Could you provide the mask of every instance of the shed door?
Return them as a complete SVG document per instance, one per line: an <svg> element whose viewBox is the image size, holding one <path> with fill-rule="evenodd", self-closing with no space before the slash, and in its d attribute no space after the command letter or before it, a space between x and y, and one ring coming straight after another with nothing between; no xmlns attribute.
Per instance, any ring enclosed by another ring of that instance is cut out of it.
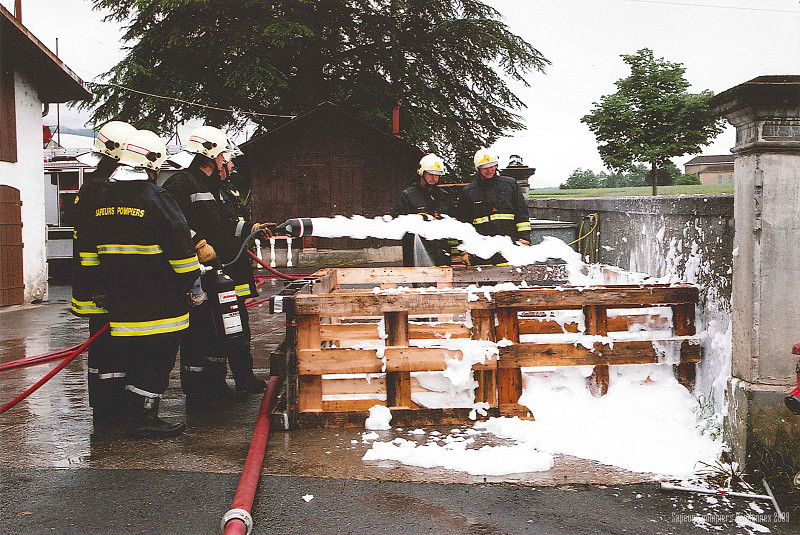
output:
<svg viewBox="0 0 800 535"><path fill-rule="evenodd" d="M9 186L0 185L0 306L19 304L24 302L23 251L20 191Z"/></svg>

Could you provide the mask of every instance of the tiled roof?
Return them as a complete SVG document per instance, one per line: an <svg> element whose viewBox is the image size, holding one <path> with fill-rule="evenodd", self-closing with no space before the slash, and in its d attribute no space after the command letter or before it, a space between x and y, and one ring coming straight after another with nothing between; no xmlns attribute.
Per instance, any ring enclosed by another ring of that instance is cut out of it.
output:
<svg viewBox="0 0 800 535"><path fill-rule="evenodd" d="M728 164L718 164L710 165L699 171L700 173L729 172L734 172L734 166L733 162Z"/></svg>
<svg viewBox="0 0 800 535"><path fill-rule="evenodd" d="M720 163L728 163L732 164L734 161L734 157L731 153L726 155L719 155L697 156L693 158L689 161L684 164L685 166L690 165L717 164Z"/></svg>

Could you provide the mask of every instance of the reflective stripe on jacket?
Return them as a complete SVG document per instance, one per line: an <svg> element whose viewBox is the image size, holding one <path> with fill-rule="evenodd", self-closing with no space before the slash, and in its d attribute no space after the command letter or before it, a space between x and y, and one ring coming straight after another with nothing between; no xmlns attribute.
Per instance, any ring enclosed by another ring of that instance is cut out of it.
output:
<svg viewBox="0 0 800 535"><path fill-rule="evenodd" d="M164 190L150 181L129 181L125 182L111 182L98 200L91 240L99 259L98 291L108 296L107 306L112 336L146 336L178 331L189 327L187 293L200 275L199 264L185 219L173 198Z"/></svg>

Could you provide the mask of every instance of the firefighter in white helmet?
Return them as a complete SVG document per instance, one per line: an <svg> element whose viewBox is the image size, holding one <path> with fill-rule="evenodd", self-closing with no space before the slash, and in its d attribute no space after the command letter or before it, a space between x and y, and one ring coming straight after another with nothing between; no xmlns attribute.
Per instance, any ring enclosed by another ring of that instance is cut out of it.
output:
<svg viewBox="0 0 800 535"><path fill-rule="evenodd" d="M433 152L422 157L417 171L418 177L414 184L401 192L392 213L393 217L405 214L419 214L424 217L434 219L453 213L453 204L451 195L437 186L441 177L446 171L443 160ZM450 246L447 239L429 240L421 238L414 234L408 233L402 238L403 266L410 266L451 265ZM416 247L418 240L422 247Z"/></svg>
<svg viewBox="0 0 800 535"><path fill-rule="evenodd" d="M507 235L515 242L522 245L530 245L530 235L531 227L526 203L521 190L515 179L498 174L499 157L487 148L481 148L474 154L474 165L477 172L472 181L462 190L456 210L457 217L460 221L471 223L481 235ZM465 263L475 265L504 265L507 261L498 253L487 259L471 256L465 253L461 256Z"/></svg>
<svg viewBox="0 0 800 535"><path fill-rule="evenodd" d="M178 435L185 430L185 424L165 422L158 417L159 401L168 386L169 378L178 350L180 333L189 326L189 304L201 302L202 296L192 291L199 286L200 266L185 219L174 199L154 181L167 154L163 141L153 132L140 130L127 139L122 148L118 167L109 178L108 186L98 199L90 238L98 259L99 271L94 290L98 300L103 301L108 311L110 334L126 363L125 387L130 398L131 432L136 438L160 438Z"/></svg>
<svg viewBox="0 0 800 535"><path fill-rule="evenodd" d="M236 213L237 208L223 190L222 182L227 176L227 162L230 158L231 145L225 133L213 126L200 126L192 132L182 154L169 158L174 164L189 165L172 176L164 183L164 187L175 199L186 217L200 262L209 265L216 261L223 263L231 261L238 251L241 240L252 232L268 226L247 220L239 220ZM213 311L210 302L191 310L191 326L181 342L181 383L186 396L187 408L208 409L218 401L229 401L241 398L227 386L227 356L236 352L222 333L215 335ZM265 383L252 375L252 363L242 376L235 362L232 367L236 370L235 379L240 391L249 392L263 391ZM235 284L243 284L235 279Z"/></svg>
<svg viewBox="0 0 800 535"><path fill-rule="evenodd" d="M97 199L108 185L108 178L117 166L121 155L122 144L138 130L126 122L112 121L103 125L98 132L91 152L78 156L80 163L96 168L91 172L84 173L83 183L74 201L73 270L71 312L75 315L88 318L90 335L97 333L108 321L107 310L97 305L93 299L91 281L99 266L99 259L87 240L91 229ZM126 414L126 405L124 392L125 378L124 364L114 349L113 342L108 332L103 332L88 349L87 379L89 404L92 408L94 424L110 424L123 420Z"/></svg>

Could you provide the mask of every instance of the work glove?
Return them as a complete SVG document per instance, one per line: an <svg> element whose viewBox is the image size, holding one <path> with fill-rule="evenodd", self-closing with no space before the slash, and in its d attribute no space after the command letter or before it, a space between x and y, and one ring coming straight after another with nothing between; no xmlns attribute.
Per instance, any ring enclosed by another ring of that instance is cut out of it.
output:
<svg viewBox="0 0 800 535"><path fill-rule="evenodd" d="M471 265L469 255L466 251L461 251L458 253L453 254L451 258L453 262L460 261L463 265L468 267Z"/></svg>
<svg viewBox="0 0 800 535"><path fill-rule="evenodd" d="M206 264L211 262L217 258L216 254L212 246L204 239L202 239L194 246L197 252L198 258L201 263Z"/></svg>
<svg viewBox="0 0 800 535"><path fill-rule="evenodd" d="M201 284L201 279L199 276L194 283L191 289L187 293L187 297L190 305L193 307L199 306L201 304L207 299L207 294L203 290Z"/></svg>
<svg viewBox="0 0 800 535"><path fill-rule="evenodd" d="M276 225L273 223L257 223L252 226L252 231L261 230L264 238L267 239L272 238L273 234L269 227Z"/></svg>
<svg viewBox="0 0 800 535"><path fill-rule="evenodd" d="M518 242L520 245L527 246L531 246L531 245L530 241L523 239L519 239Z"/></svg>

